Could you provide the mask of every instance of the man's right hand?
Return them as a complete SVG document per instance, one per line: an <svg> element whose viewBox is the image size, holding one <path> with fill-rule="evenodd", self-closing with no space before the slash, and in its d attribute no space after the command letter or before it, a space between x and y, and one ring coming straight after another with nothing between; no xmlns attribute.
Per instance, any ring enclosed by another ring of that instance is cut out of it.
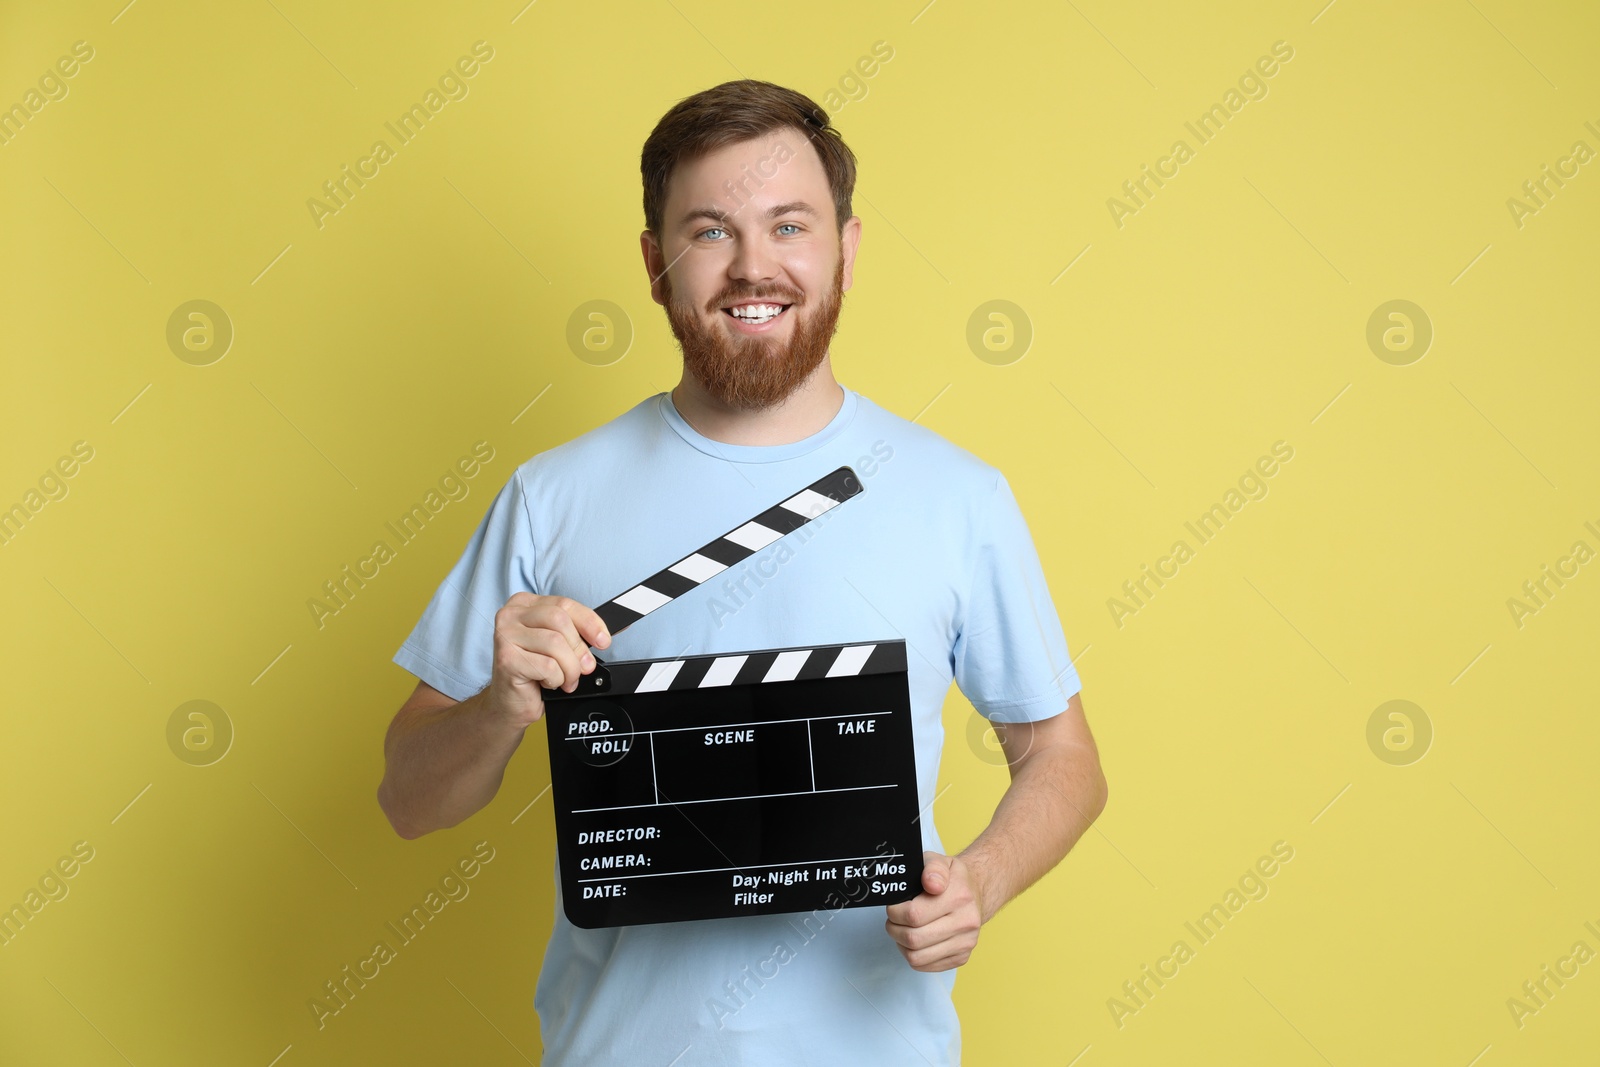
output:
<svg viewBox="0 0 1600 1067"><path fill-rule="evenodd" d="M573 691L582 675L592 672L596 662L588 647L608 648L612 638L600 617L590 608L564 596L545 596L517 591L496 614L494 622L493 667L489 690L491 704L505 715L512 724L525 727L543 716L543 687Z"/></svg>

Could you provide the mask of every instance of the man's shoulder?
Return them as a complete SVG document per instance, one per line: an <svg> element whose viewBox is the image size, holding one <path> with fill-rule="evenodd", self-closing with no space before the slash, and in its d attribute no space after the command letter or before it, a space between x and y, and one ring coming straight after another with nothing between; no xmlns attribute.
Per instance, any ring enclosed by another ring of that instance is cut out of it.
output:
<svg viewBox="0 0 1600 1067"><path fill-rule="evenodd" d="M954 496L979 504L988 500L1002 475L997 467L927 426L887 410L863 394L858 394L865 418L863 426L872 442L877 460L888 468L899 466L907 480L923 488L938 488L947 496Z"/></svg>
<svg viewBox="0 0 1600 1067"><path fill-rule="evenodd" d="M535 453L519 464L515 472L530 489L536 481L546 485L570 477L581 479L582 473L613 464L621 453L636 454L647 446L654 421L660 422L655 410L661 394L651 394L609 419L564 441Z"/></svg>

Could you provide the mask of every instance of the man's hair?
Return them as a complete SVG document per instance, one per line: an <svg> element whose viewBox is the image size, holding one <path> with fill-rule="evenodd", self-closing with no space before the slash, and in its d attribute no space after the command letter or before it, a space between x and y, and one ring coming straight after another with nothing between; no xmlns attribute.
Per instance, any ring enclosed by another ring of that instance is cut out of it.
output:
<svg viewBox="0 0 1600 1067"><path fill-rule="evenodd" d="M747 79L726 82L681 100L662 117L646 141L640 158L646 226L659 240L663 233L663 215L670 176L679 163L691 162L724 147L788 127L803 133L819 156L831 190L839 231L852 215L851 203L856 174L856 159L823 109L803 94L766 81Z"/></svg>

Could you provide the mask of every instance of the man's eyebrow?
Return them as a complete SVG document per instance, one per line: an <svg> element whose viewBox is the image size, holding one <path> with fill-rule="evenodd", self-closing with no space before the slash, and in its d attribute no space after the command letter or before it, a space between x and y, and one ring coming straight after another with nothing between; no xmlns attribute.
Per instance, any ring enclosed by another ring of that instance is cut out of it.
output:
<svg viewBox="0 0 1600 1067"><path fill-rule="evenodd" d="M680 221L679 226L684 227L699 219L704 219L720 223L727 222L731 215L720 208L713 205L694 209L685 214ZM806 214L814 219L819 217L819 213L810 205L803 201L793 201L775 205L766 212L766 218L771 219L788 214Z"/></svg>

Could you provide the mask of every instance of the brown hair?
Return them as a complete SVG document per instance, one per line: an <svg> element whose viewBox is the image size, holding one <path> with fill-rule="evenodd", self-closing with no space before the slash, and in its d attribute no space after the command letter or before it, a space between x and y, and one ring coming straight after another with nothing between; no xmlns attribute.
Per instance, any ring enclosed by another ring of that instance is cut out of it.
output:
<svg viewBox="0 0 1600 1067"><path fill-rule="evenodd" d="M645 142L641 157L644 211L647 228L660 239L668 181L677 164L693 161L728 145L755 138L779 128L792 127L804 133L819 156L831 190L839 231L852 215L851 202L856 174L856 160L824 110L803 94L766 81L747 79L726 82L681 100L663 116Z"/></svg>

